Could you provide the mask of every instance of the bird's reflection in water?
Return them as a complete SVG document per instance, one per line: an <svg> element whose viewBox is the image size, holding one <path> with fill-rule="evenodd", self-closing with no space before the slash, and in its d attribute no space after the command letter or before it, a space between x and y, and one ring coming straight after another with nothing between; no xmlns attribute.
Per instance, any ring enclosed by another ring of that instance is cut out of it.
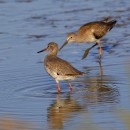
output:
<svg viewBox="0 0 130 130"><path fill-rule="evenodd" d="M103 72L103 68L101 62L97 62L99 63L99 72L97 76L88 76L84 77L84 78L82 82L83 83L87 86L86 88L87 94L86 92L85 97L89 99L92 102L105 102L105 103L109 102L113 102L117 101L117 96L118 98L119 94L117 87L115 85L115 81L113 77L108 75L104 75Z"/></svg>
<svg viewBox="0 0 130 130"><path fill-rule="evenodd" d="M85 108L85 107L86 106L82 105L75 100L73 98L72 100L71 93L68 93L64 99L62 99L60 98L60 94L58 95L56 100L52 103L48 109L48 118L49 126L53 129L62 129L63 127L63 123L73 117L73 113L75 112L79 112Z"/></svg>
<svg viewBox="0 0 130 130"><path fill-rule="evenodd" d="M103 68L101 64L99 64L98 76L94 76L88 75L92 73L90 73L79 80L77 81L75 81L75 88L72 93L68 93L65 97L64 94L58 95L57 94L57 99L53 101L53 102L48 109L48 122L51 129L61 129L64 127L64 123L67 122L68 122L75 116L73 115L80 114L86 112L88 112L88 110L92 105L92 107L98 104L101 105L108 105L108 107L111 107L110 103L111 104L113 105L118 103L119 99L119 93L117 88L114 84L115 80L111 76L107 76L103 75ZM63 96L62 98L59 96ZM94 107L95 109L97 108L95 107Z"/></svg>
<svg viewBox="0 0 130 130"><path fill-rule="evenodd" d="M7 117L7 114L5 117L1 118L0 119L0 130L30 130L35 129L37 128L30 123L31 122L20 120L22 119L17 119L10 116Z"/></svg>

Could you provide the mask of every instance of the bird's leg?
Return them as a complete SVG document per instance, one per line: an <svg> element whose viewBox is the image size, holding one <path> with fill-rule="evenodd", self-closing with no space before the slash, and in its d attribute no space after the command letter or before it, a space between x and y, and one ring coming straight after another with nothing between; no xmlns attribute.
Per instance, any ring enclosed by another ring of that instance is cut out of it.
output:
<svg viewBox="0 0 130 130"><path fill-rule="evenodd" d="M72 87L71 83L68 83L71 91L72 91Z"/></svg>
<svg viewBox="0 0 130 130"><path fill-rule="evenodd" d="M85 50L84 55L83 54L82 59L86 58L88 54L91 49L98 45L98 43L95 43L94 45L89 48Z"/></svg>
<svg viewBox="0 0 130 130"><path fill-rule="evenodd" d="M100 47L99 50L99 60L101 63L102 53L102 47Z"/></svg>
<svg viewBox="0 0 130 130"><path fill-rule="evenodd" d="M101 46L99 52L100 56L102 56L102 48Z"/></svg>
<svg viewBox="0 0 130 130"><path fill-rule="evenodd" d="M58 93L60 93L60 85L58 81L56 81Z"/></svg>
<svg viewBox="0 0 130 130"><path fill-rule="evenodd" d="M101 60L102 54L102 48L99 41L98 43L97 41L97 43L99 46L99 60Z"/></svg>
<svg viewBox="0 0 130 130"><path fill-rule="evenodd" d="M94 45L89 48L91 49L99 44L97 43L94 44Z"/></svg>

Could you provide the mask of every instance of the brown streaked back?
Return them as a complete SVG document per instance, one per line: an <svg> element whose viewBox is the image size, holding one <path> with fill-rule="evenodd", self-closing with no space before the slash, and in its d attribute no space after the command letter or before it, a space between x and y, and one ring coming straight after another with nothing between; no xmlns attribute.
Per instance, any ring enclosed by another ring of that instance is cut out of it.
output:
<svg viewBox="0 0 130 130"><path fill-rule="evenodd" d="M45 63L45 67L46 66L52 71L58 72L57 73L58 75L67 76L75 76L76 77L84 74L84 73L80 71L75 68L68 62L56 56L48 55L47 55L44 62Z"/></svg>
<svg viewBox="0 0 130 130"><path fill-rule="evenodd" d="M76 34L80 35L84 35L88 33L91 34L89 33L93 33L94 34L96 39L100 39L102 37L109 31L112 29L116 22L116 20L113 20L109 22L98 21L96 22L92 22L85 24L79 28L78 33Z"/></svg>

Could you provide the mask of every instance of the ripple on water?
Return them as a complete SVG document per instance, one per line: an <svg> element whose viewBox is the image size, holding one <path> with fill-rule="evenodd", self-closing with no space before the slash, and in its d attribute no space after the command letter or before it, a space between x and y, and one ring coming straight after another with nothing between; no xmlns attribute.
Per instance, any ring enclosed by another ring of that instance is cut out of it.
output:
<svg viewBox="0 0 130 130"><path fill-rule="evenodd" d="M24 84L24 87L17 89L14 91L15 95L20 96L18 95L23 96L38 98L54 98L56 97L58 93L57 92L57 87L55 81L51 78L47 76L45 78L45 75L43 80L43 77L38 79L34 79L33 77L33 84L28 84L25 86ZM61 94L65 94L65 93L69 92L69 87L67 83L65 82L66 83L61 83ZM65 88L68 87L67 89Z"/></svg>

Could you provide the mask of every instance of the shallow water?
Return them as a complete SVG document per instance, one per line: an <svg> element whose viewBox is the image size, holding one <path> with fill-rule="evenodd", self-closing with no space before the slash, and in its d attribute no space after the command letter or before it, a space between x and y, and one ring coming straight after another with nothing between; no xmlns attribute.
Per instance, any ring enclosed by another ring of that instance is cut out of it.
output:
<svg viewBox="0 0 130 130"><path fill-rule="evenodd" d="M51 129L78 130L129 130L130 128L128 124L124 119L129 114L130 104L130 91L129 87L130 85L130 47L129 43L130 33L130 4L129 0L122 1L122 0L114 1L116 0L102 0L98 1L90 0L74 0L52 0L48 1L42 0L0 0L0 60L0 129L24 129L47 130ZM93 44L84 44L80 45L74 44L70 44L63 49L59 54L60 57L67 60L78 69L87 73L86 75L73 81L72 82L74 91L70 92L67 82L60 82L62 93L57 95L57 88L55 82L45 71L43 67L42 59L47 53L39 54L35 53L40 50L48 44L48 42L55 41L61 46L63 44L67 32L75 31L83 24L90 21L103 19L108 16L111 16L118 21L116 25L102 40L103 52L102 62L100 65L97 61L98 51L97 47L90 51L89 56L84 60L80 60L86 48L91 46ZM126 115L124 111L129 111Z"/></svg>

